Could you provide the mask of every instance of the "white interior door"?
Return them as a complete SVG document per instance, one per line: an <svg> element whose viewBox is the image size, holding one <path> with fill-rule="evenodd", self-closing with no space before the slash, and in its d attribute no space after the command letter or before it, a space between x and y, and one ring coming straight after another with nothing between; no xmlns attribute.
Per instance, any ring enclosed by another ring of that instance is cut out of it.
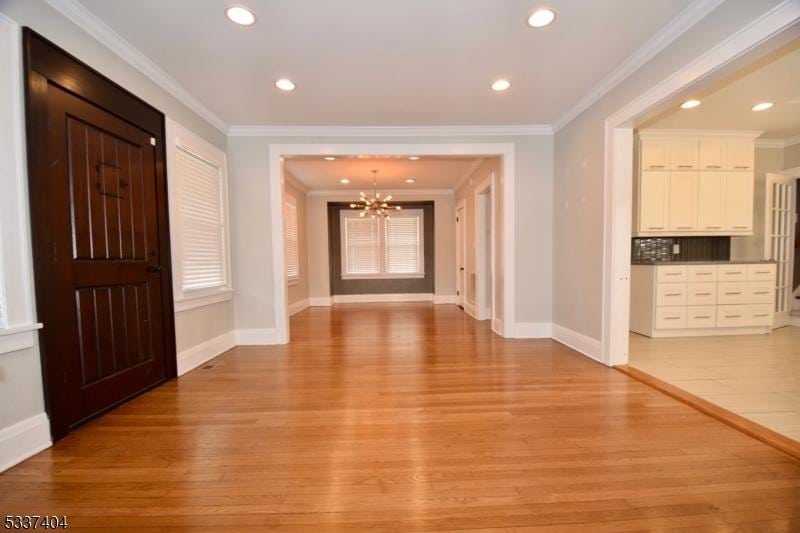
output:
<svg viewBox="0 0 800 533"><path fill-rule="evenodd" d="M458 206L456 213L456 264L457 304L463 308L466 302L466 282L465 237L465 206L463 202Z"/></svg>
<svg viewBox="0 0 800 533"><path fill-rule="evenodd" d="M790 321L790 314L793 302L792 285L794 253L794 238L796 218L796 178L779 174L766 173L765 246L765 256L777 262L776 296L774 326L775 328L787 325Z"/></svg>

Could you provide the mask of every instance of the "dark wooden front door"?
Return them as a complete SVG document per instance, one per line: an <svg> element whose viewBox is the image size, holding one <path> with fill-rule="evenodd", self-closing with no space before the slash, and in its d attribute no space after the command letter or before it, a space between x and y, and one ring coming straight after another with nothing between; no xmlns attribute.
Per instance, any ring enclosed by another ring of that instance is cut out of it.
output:
<svg viewBox="0 0 800 533"><path fill-rule="evenodd" d="M47 401L54 437L60 437L79 424L174 375L167 361L174 358L168 242L163 164L163 126L156 131L125 116L132 104L142 106L141 102L31 32L25 32L28 57L28 139L32 222L35 251L37 304L43 327L41 334Z"/></svg>

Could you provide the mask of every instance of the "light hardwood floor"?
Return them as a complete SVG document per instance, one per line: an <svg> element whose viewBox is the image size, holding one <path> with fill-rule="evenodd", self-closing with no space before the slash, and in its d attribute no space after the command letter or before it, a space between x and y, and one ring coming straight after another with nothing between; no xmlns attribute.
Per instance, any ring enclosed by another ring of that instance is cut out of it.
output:
<svg viewBox="0 0 800 533"><path fill-rule="evenodd" d="M788 326L776 330L770 335L658 338L650 338L635 334L631 335L629 365L795 440L800 442L800 328Z"/></svg>
<svg viewBox="0 0 800 533"><path fill-rule="evenodd" d="M503 340L453 306L406 304L357 304L307 310L292 317L292 344L280 347L239 347L212 361L211 368L199 369L148 393L78 431L28 461L0 475L0 513L67 514L72 529L230 531L277 529L302 532L341 531L499 530L573 532L651 531L800 531L800 462L615 370L606 368L550 340Z"/></svg>

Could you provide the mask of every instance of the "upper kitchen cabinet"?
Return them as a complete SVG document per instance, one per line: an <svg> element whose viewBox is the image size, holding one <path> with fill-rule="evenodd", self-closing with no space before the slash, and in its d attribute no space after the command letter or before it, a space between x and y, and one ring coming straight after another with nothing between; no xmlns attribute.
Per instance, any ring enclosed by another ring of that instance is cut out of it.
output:
<svg viewBox="0 0 800 533"><path fill-rule="evenodd" d="M712 171L725 169L726 165L727 141L723 139L717 139L710 138L699 140L699 169Z"/></svg>
<svg viewBox="0 0 800 533"><path fill-rule="evenodd" d="M669 148L667 139L642 139L641 146L641 170L667 170L669 166Z"/></svg>
<svg viewBox="0 0 800 533"><path fill-rule="evenodd" d="M698 143L697 139L686 139L681 138L677 139L671 139L667 141L667 145L669 154L669 166L670 170L696 170L698 166Z"/></svg>
<svg viewBox="0 0 800 533"><path fill-rule="evenodd" d="M755 155L754 140L750 139L729 139L727 142L727 148L726 169L734 171L754 171L754 161Z"/></svg>

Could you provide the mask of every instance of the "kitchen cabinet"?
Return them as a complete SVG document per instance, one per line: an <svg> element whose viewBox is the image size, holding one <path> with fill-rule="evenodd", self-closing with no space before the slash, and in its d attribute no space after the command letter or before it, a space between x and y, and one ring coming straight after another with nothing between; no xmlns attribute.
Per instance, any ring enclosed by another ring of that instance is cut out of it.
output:
<svg viewBox="0 0 800 533"><path fill-rule="evenodd" d="M699 150L699 170L723 170L726 164L727 142L722 139L700 139L698 148Z"/></svg>
<svg viewBox="0 0 800 533"><path fill-rule="evenodd" d="M726 198L726 173L722 172L716 172L702 171L698 173L698 216L697 229L700 231L709 231L714 232L721 231L725 228Z"/></svg>
<svg viewBox="0 0 800 533"><path fill-rule="evenodd" d="M754 177L753 173L747 172L726 172L725 198L726 212L725 219L725 229L735 232L752 232L753 226L754 198Z"/></svg>
<svg viewBox="0 0 800 533"><path fill-rule="evenodd" d="M727 142L727 155L725 169L735 171L750 171L754 170L754 142L746 139L729 139Z"/></svg>
<svg viewBox="0 0 800 533"><path fill-rule="evenodd" d="M669 166L670 170L696 170L698 165L698 143L697 139L687 139L679 138L677 139L670 139L667 144L669 156Z"/></svg>
<svg viewBox="0 0 800 533"><path fill-rule="evenodd" d="M669 181L668 226L669 230L681 232L695 230L697 226L698 214L698 172L670 172Z"/></svg>
<svg viewBox="0 0 800 533"><path fill-rule="evenodd" d="M642 231L664 231L668 229L669 181L669 171L643 171L641 175L639 201L641 209L640 227Z"/></svg>
<svg viewBox="0 0 800 533"><path fill-rule="evenodd" d="M666 170L669 164L668 157L668 139L648 139L641 142L641 166L642 170Z"/></svg>

